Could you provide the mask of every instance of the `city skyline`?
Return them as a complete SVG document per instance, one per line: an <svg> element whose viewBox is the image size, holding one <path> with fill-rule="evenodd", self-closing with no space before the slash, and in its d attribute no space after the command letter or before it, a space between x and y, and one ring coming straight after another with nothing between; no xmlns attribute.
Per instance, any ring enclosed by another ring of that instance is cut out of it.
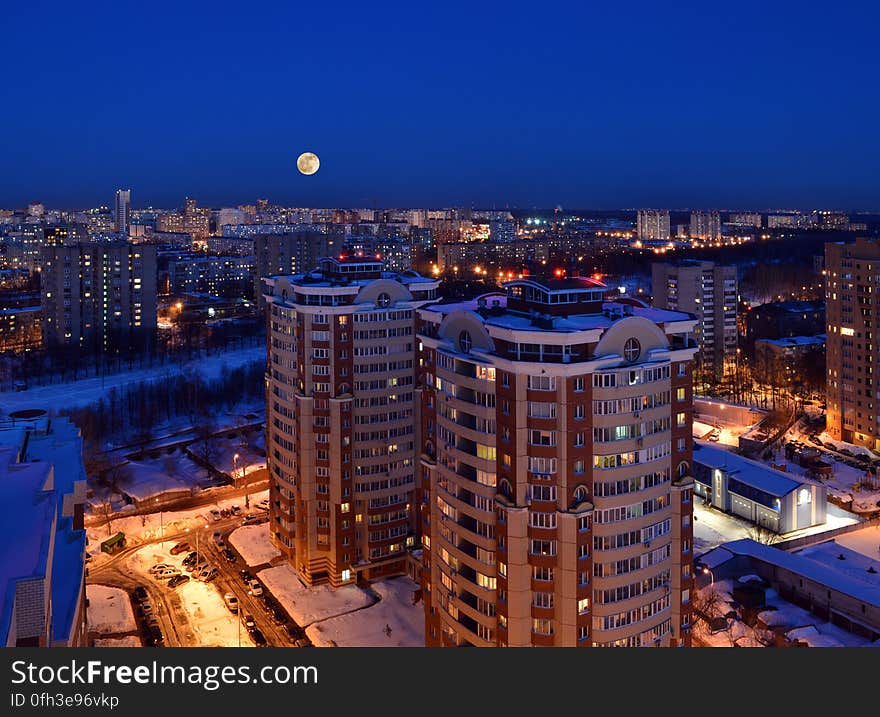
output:
<svg viewBox="0 0 880 717"><path fill-rule="evenodd" d="M245 196L271 196L284 203L319 206L675 206L747 208L766 204L874 209L879 191L873 169L880 154L869 123L878 102L863 90L873 80L870 31L878 10L824 9L820 17L808 9L764 8L745 25L727 25L722 9L638 7L635 12L564 7L543 17L500 16L490 8L468 8L468 14L389 7L383 15L354 10L341 20L320 9L275 9L264 15L231 14L198 5L176 10L173 17L53 8L51 25L33 10L17 6L7 14L10 25L39 26L47 52L28 53L29 33L13 33L8 40L8 76L0 95L14 110L0 120L4 135L15 138L0 154L7 171L0 181L0 204L22 205L37 196L52 205L83 206L106 202L118 186L135 188L139 205L170 205L195 188L213 206ZM321 170L309 178L298 174L294 160L304 150L321 156ZM128 43L105 42L119 24L137 27ZM87 52L60 54L71 34ZM835 101L820 101L830 86ZM464 46L466 54L442 51Z"/></svg>

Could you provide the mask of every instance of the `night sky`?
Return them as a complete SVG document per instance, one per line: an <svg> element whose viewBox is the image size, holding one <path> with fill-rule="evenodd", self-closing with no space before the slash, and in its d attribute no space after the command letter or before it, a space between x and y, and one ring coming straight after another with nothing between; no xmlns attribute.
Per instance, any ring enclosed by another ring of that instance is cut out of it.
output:
<svg viewBox="0 0 880 717"><path fill-rule="evenodd" d="M880 60L877 4L763 2L629 3L416 3L257 2L91 3L5 3L0 38L0 207L15 208L35 199L69 208L110 203L116 187L131 187L133 206L178 206L188 193L209 207L240 204L264 195L277 203L304 206L435 206L609 208L638 206L879 209L880 200ZM311 178L297 174L294 159L307 149L321 156L321 170Z"/></svg>

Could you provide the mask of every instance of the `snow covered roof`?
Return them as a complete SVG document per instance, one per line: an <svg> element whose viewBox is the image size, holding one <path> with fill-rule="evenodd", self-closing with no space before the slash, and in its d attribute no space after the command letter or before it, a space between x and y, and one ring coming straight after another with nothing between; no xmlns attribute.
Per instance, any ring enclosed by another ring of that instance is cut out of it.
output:
<svg viewBox="0 0 880 717"><path fill-rule="evenodd" d="M784 497L799 487L803 483L789 477L780 471L768 467L756 461L748 459L726 450L701 444L695 444L693 455L694 462L712 468L719 468L734 476L736 480L777 497Z"/></svg>
<svg viewBox="0 0 880 717"><path fill-rule="evenodd" d="M20 580L45 576L47 567L52 536L51 528L56 509L55 492L44 489L50 477L51 467L47 464L0 464L0 497L4 510L4 529L9 539L15 538L15 549L0 551L0 644L8 645L17 584Z"/></svg>
<svg viewBox="0 0 880 717"><path fill-rule="evenodd" d="M837 566L817 561L799 553L790 553L775 547L762 544L747 538L726 543L716 550L725 550L732 554L746 556L789 571L875 607L880 607L880 585L874 584L865 577L858 577L852 572L842 570Z"/></svg>

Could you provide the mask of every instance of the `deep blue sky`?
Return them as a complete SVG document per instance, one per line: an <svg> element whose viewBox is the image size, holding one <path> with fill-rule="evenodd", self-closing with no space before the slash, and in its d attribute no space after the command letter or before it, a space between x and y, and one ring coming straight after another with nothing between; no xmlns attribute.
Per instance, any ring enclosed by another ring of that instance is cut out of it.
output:
<svg viewBox="0 0 880 717"><path fill-rule="evenodd" d="M314 206L513 205L593 208L665 206L880 208L880 60L877 3L701 2L532 3L372 2L203 3L182 1L135 3L16 2L4 4L0 59L0 207L17 207L36 197L54 206L87 206L111 201L115 187L132 187L134 206L175 206L189 193L205 205L230 205L267 195L273 202ZM318 152L323 166L313 178L298 175L293 162L303 149Z"/></svg>

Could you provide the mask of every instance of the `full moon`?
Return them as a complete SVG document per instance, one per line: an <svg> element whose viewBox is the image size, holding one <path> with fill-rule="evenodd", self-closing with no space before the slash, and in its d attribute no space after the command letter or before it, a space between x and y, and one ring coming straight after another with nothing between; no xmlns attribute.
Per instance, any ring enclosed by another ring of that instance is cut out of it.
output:
<svg viewBox="0 0 880 717"><path fill-rule="evenodd" d="M304 152L297 158L297 167L300 172L305 175L312 175L318 171L320 164L319 158L313 152Z"/></svg>

